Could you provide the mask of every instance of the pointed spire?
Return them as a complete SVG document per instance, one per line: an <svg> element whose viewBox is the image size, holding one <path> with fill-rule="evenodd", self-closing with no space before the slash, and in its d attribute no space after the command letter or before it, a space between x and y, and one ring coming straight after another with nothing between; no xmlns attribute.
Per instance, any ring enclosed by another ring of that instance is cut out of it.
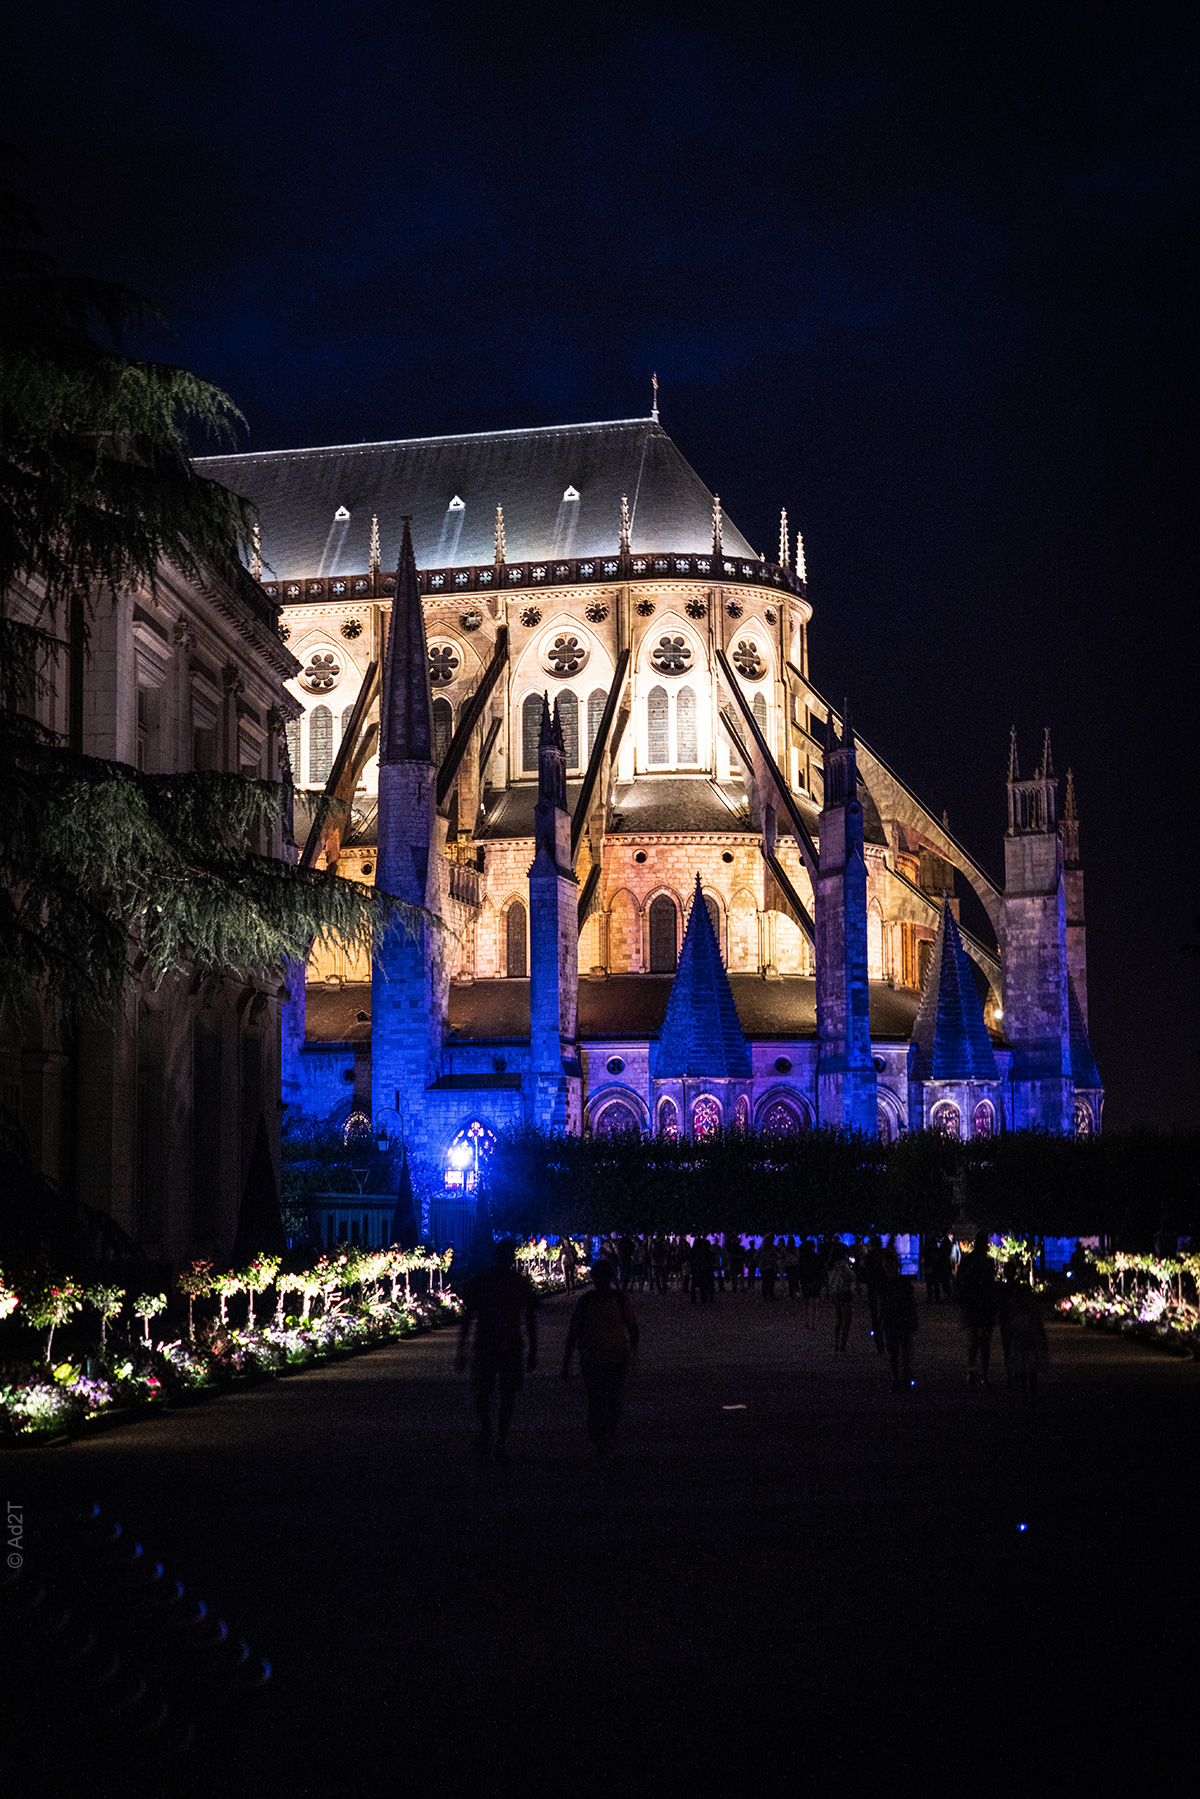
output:
<svg viewBox="0 0 1200 1799"><path fill-rule="evenodd" d="M843 748L850 749L854 747L854 736L849 707L848 697L845 697L843 708L843 721L842 744Z"/></svg>
<svg viewBox="0 0 1200 1799"><path fill-rule="evenodd" d="M261 580L262 570L260 525L256 518L253 526L252 535L251 560L251 574L256 581Z"/></svg>
<svg viewBox="0 0 1200 1799"><path fill-rule="evenodd" d="M802 582L806 582L806 566L802 535L797 529L795 541L795 571L798 579Z"/></svg>
<svg viewBox="0 0 1200 1799"><path fill-rule="evenodd" d="M827 713L825 731L824 748L827 753L835 752L841 747L832 710L827 708Z"/></svg>
<svg viewBox="0 0 1200 1799"><path fill-rule="evenodd" d="M622 494L621 501L620 526L620 542L619 546L621 555L629 555L631 548L630 538L631 532L631 523L627 496Z"/></svg>
<svg viewBox="0 0 1200 1799"><path fill-rule="evenodd" d="M543 692L543 705L539 730L539 749L550 747L554 746L552 717L551 712L548 691Z"/></svg>
<svg viewBox="0 0 1200 1799"><path fill-rule="evenodd" d="M658 391L658 378L656 372L652 374L652 400L651 419L655 422L659 422Z"/></svg>
<svg viewBox="0 0 1200 1799"><path fill-rule="evenodd" d="M373 513L371 523L369 560L369 572L373 577L378 575L380 570L380 543L378 517Z"/></svg>
<svg viewBox="0 0 1200 1799"><path fill-rule="evenodd" d="M1052 779L1054 775L1051 747L1051 734L1048 726L1044 731L1043 753L1041 767L1039 771L1039 779Z"/></svg>
<svg viewBox="0 0 1200 1799"><path fill-rule="evenodd" d="M538 800L535 816L535 837L539 845L544 845L553 859L556 855L556 828L552 815L556 809L566 809L565 749L558 700L551 711L548 693L544 692L539 734L538 757Z"/></svg>
<svg viewBox="0 0 1200 1799"><path fill-rule="evenodd" d="M555 750L565 754L565 743L561 719L560 700L557 695L553 705L552 724L552 742Z"/></svg>
<svg viewBox="0 0 1200 1799"><path fill-rule="evenodd" d="M504 518L502 505L498 504L496 510L494 560L496 567L506 562L506 550Z"/></svg>
<svg viewBox="0 0 1200 1799"><path fill-rule="evenodd" d="M698 875L678 963L660 1033L655 1079L698 1077L747 1079L751 1074L750 1057Z"/></svg>
<svg viewBox="0 0 1200 1799"><path fill-rule="evenodd" d="M385 764L432 761L431 707L428 652L420 591L411 535L411 518L405 517L386 651L381 708L382 740L380 761Z"/></svg>
<svg viewBox="0 0 1200 1799"><path fill-rule="evenodd" d="M714 496L712 516L713 546L713 555L722 555L722 511L719 496Z"/></svg>
<svg viewBox="0 0 1200 1799"><path fill-rule="evenodd" d="M1073 823L1078 821L1077 803L1073 777L1073 770L1069 768L1066 777L1066 790L1063 816L1065 821Z"/></svg>
<svg viewBox="0 0 1200 1799"><path fill-rule="evenodd" d="M790 549L788 519L786 508L782 508L780 518L779 549L779 566L786 570L790 567Z"/></svg>
<svg viewBox="0 0 1200 1799"><path fill-rule="evenodd" d="M1008 774L1008 780L1012 782L1020 779L1017 739L1017 731L1014 723L1010 730L1010 750Z"/></svg>
<svg viewBox="0 0 1200 1799"><path fill-rule="evenodd" d="M914 1074L920 1080L997 1080L998 1070L974 974L949 903L944 900L938 933L934 941L911 1040L916 1048Z"/></svg>

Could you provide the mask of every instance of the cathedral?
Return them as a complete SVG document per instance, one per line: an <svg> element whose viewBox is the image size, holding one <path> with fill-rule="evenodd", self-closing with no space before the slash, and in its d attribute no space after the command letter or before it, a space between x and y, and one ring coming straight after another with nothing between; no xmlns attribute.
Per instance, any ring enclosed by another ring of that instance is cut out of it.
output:
<svg viewBox="0 0 1200 1799"><path fill-rule="evenodd" d="M342 1121L355 1112L406 1145L427 1186L468 1211L482 1147L506 1127L690 1135L726 1128L789 1132L825 1124L881 1137L927 1127L966 1137L1028 1127L1081 1135L1100 1130L1103 1090L1088 1041L1083 889L1073 781L1060 793L1047 736L1029 773L1010 746L1003 889L870 746L849 711L824 698L809 669L810 601L801 536L783 514L775 556L753 550L653 415L626 421L209 458L199 466L257 503L261 522L253 572L279 605L303 714L287 726L299 854L424 908L431 916L413 937L389 936L371 966L325 955L294 981L284 1024L284 1099L308 1114Z"/></svg>

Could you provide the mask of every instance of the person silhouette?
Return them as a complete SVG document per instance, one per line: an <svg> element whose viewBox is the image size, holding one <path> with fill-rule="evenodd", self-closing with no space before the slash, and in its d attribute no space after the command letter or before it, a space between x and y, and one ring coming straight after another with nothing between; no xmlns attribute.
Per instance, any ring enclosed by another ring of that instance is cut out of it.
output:
<svg viewBox="0 0 1200 1799"><path fill-rule="evenodd" d="M524 1373L533 1371L537 1361L537 1297L532 1281L515 1267L515 1244L509 1239L496 1243L493 1267L473 1276L467 1284L455 1366L458 1372L466 1371L471 1332L474 1325L474 1342L471 1375L474 1403L479 1423L476 1455L481 1464L490 1457L492 1442L492 1392L499 1387L495 1458L504 1465L508 1461L507 1439Z"/></svg>
<svg viewBox="0 0 1200 1799"><path fill-rule="evenodd" d="M599 1260L592 1269L593 1290L581 1296L572 1313L564 1352L562 1377L569 1380L572 1358L577 1349L587 1400L587 1432L600 1463L607 1461L616 1433L625 1382L638 1345L639 1327L627 1295L615 1284L615 1270L610 1262Z"/></svg>

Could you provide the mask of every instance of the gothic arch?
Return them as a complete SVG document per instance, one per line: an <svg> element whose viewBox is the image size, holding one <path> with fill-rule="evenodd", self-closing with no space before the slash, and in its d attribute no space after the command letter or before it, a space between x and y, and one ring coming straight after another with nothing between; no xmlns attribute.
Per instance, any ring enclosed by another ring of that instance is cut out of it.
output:
<svg viewBox="0 0 1200 1799"><path fill-rule="evenodd" d="M797 1130L803 1131L812 1128L812 1112L807 1101L795 1087L776 1082L758 1100L754 1116L755 1131L765 1130L764 1121L773 1106L786 1106L797 1116Z"/></svg>
<svg viewBox="0 0 1200 1799"><path fill-rule="evenodd" d="M677 967L686 915L681 896L668 886L660 885L647 894L643 903L643 920L644 968L651 973L674 973ZM674 958L668 958L666 952L666 919L665 902L669 902L674 910ZM670 960L670 967L656 965Z"/></svg>
<svg viewBox="0 0 1200 1799"><path fill-rule="evenodd" d="M588 1119L593 1135L605 1135L605 1115L619 1109L631 1115L637 1129L642 1132L648 1130L648 1116L646 1106L638 1094L625 1084L607 1085L589 1099L588 1108ZM608 1129L624 1128L612 1120Z"/></svg>
<svg viewBox="0 0 1200 1799"><path fill-rule="evenodd" d="M526 978L528 974L528 907L522 895L512 895L504 903L501 910L502 928L499 947L502 974L507 978Z"/></svg>

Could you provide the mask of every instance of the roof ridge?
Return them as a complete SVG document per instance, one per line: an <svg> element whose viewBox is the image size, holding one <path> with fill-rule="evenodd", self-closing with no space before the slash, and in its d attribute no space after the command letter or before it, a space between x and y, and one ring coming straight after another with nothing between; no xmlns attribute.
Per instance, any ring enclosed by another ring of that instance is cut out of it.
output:
<svg viewBox="0 0 1200 1799"><path fill-rule="evenodd" d="M643 424L653 427L666 437L660 422L645 416L622 419L589 421L549 426L519 427L488 431L440 434L388 440L371 440L270 450L251 450L194 458L195 463L218 463L280 457L315 456L329 453L397 448L403 446L475 441L490 438L501 438L587 431Z"/></svg>

